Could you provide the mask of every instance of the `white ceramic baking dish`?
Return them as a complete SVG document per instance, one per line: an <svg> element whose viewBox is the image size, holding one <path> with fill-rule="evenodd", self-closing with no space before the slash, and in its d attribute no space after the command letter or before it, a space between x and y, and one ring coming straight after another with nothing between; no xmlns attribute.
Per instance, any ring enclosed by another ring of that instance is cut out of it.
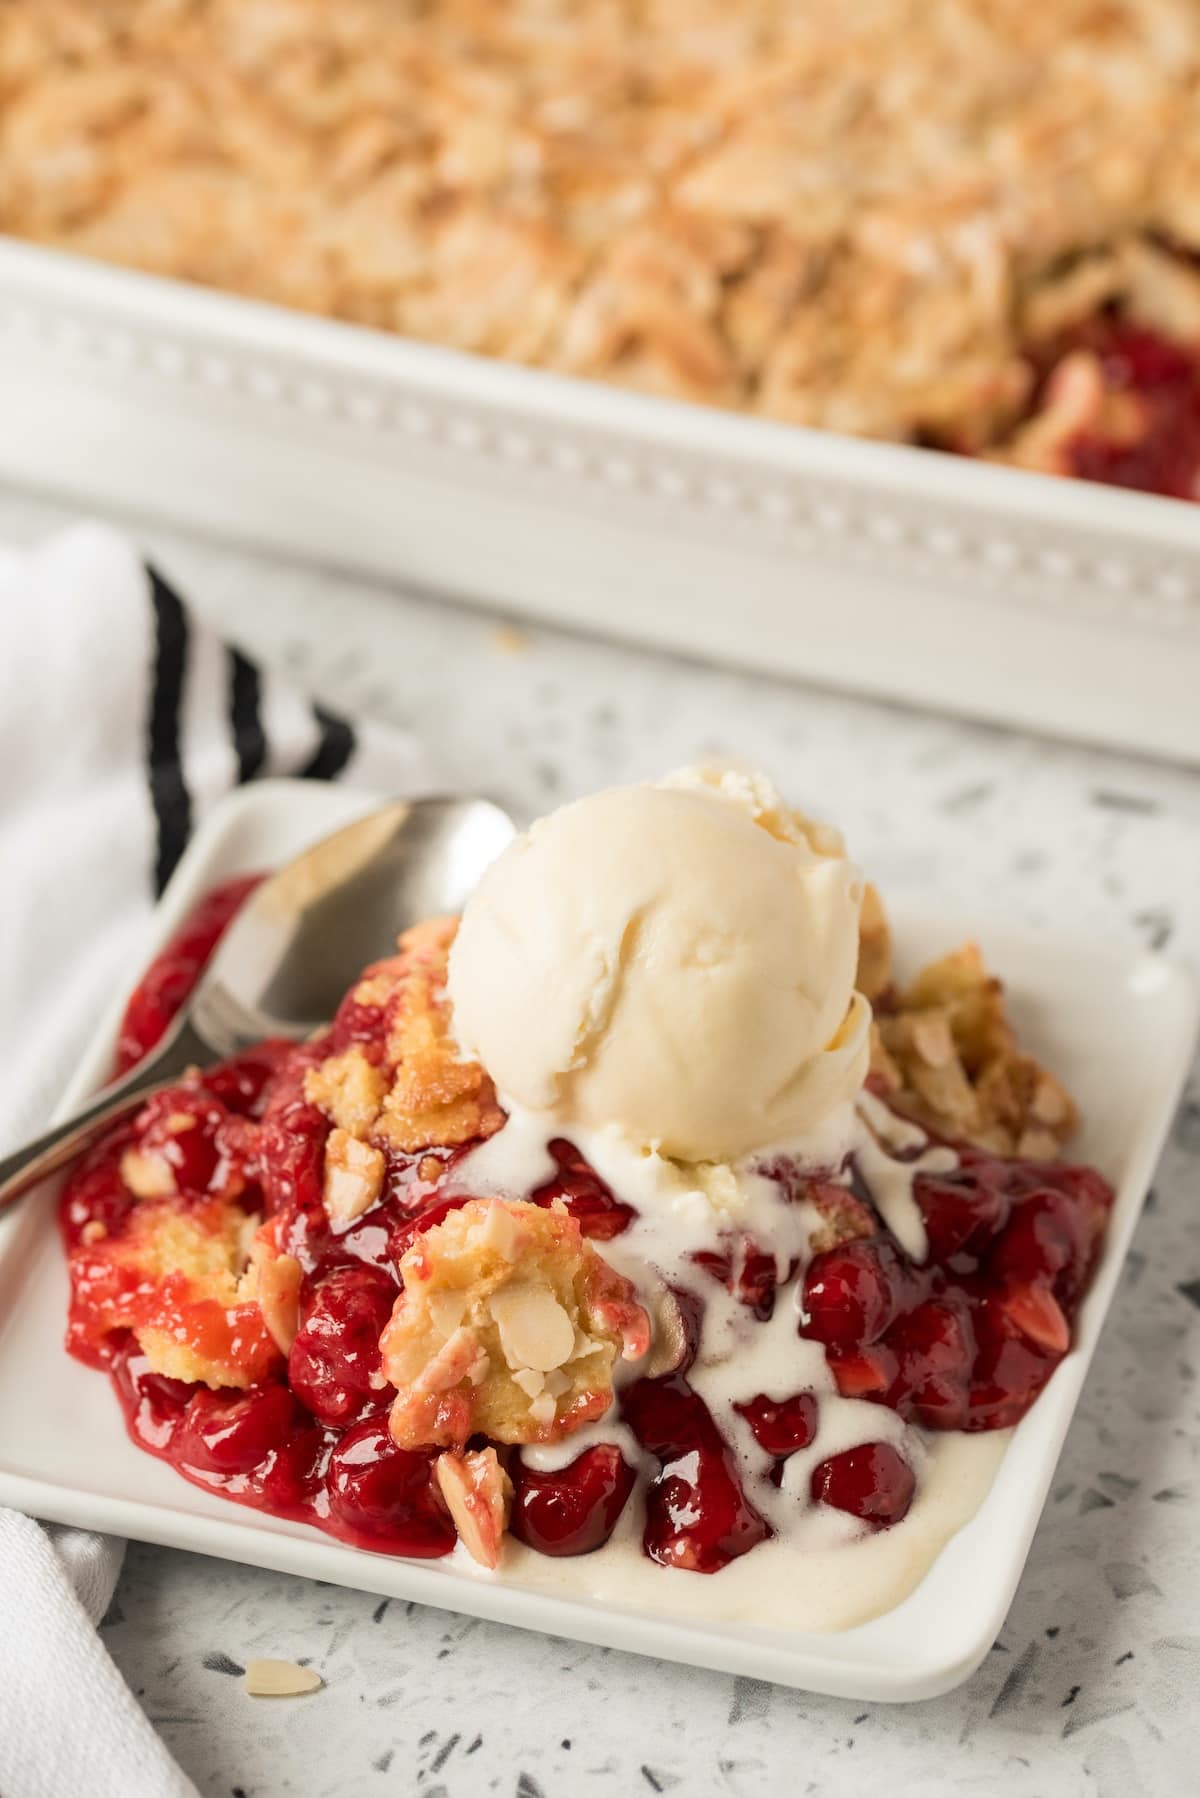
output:
<svg viewBox="0 0 1200 1798"><path fill-rule="evenodd" d="M136 510L201 530L567 624L769 671L1161 755L1200 761L1200 508L1075 482L1056 481L920 450L861 442L623 392L430 347L0 239L0 479L59 490L87 503Z"/></svg>

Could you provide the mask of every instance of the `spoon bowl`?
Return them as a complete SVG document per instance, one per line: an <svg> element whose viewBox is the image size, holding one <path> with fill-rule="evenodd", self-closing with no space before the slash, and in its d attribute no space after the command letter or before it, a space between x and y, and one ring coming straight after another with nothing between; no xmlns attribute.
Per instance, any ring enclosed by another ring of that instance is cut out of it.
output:
<svg viewBox="0 0 1200 1798"><path fill-rule="evenodd" d="M262 882L234 917L190 1002L195 1024L223 1054L221 1032L235 1026L240 1035L305 1037L329 1021L348 988L368 963L393 954L399 932L423 918L459 912L480 876L516 833L512 821L500 807L482 798L430 798L387 804L328 836Z"/></svg>
<svg viewBox="0 0 1200 1798"><path fill-rule="evenodd" d="M255 888L223 936L189 1000L157 1047L122 1079L105 1088L89 1106L0 1161L0 1211L84 1150L99 1133L192 1066L211 1066L270 1036L302 1040L330 1021L342 997L364 967L393 953L399 933L422 918L459 912L483 872L517 833L512 819L492 801L466 796L391 801L311 846Z"/></svg>

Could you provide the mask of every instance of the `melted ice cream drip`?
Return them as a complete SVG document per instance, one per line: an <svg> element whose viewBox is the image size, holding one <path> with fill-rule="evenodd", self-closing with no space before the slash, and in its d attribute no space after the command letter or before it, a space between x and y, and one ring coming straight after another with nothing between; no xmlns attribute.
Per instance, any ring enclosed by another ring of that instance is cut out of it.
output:
<svg viewBox="0 0 1200 1798"><path fill-rule="evenodd" d="M717 1617L774 1617L792 1627L839 1629L889 1609L915 1586L942 1547L983 1502L1008 1434L929 1433L907 1424L889 1407L839 1396L821 1344L799 1336L801 1278L823 1219L810 1203L794 1200L760 1168L788 1161L814 1175L846 1181L851 1160L885 1224L913 1260L924 1260L928 1244L913 1186L919 1172L948 1172L959 1159L865 1092L825 1120L819 1132L729 1165L681 1163L631 1144L613 1130L572 1130L570 1139L601 1179L637 1213L624 1233L598 1246L605 1259L635 1284L648 1306L669 1286L692 1291L705 1305L700 1343L687 1379L710 1409L739 1463L748 1497L770 1524L775 1536L715 1575L670 1577L669 1602L675 1609ZM665 1569L645 1559L640 1546L642 1507L634 1495L605 1549L577 1560L550 1560L513 1545L509 1562L523 1583L634 1604L663 1603ZM810 1476L822 1461L862 1444L890 1442L905 1456L918 1478L917 1498L905 1520L876 1535L846 1512L809 1501ZM474 1194L522 1198L553 1176L545 1118L506 1102L508 1123L458 1167L458 1183ZM778 1402L806 1390L818 1398L817 1430L812 1444L788 1457L778 1487L766 1477L774 1463L733 1405L761 1394ZM771 1319L763 1322L693 1258L744 1238L774 1253L779 1286ZM639 1488L658 1468L614 1411L552 1446L522 1449L527 1464L540 1471L560 1470L597 1443L615 1444L640 1475ZM645 1367L618 1365L618 1385L640 1378Z"/></svg>

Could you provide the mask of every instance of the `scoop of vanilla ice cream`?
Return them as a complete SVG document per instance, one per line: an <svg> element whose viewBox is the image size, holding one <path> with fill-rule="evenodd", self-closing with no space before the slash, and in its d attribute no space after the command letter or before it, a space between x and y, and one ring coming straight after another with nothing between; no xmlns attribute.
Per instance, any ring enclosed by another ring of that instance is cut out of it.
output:
<svg viewBox="0 0 1200 1798"><path fill-rule="evenodd" d="M861 1086L867 1069L870 1008L854 991L862 882L835 833L788 810L765 777L725 768L699 768L668 777L663 783L608 790L555 811L510 845L483 877L465 909L448 967L456 1038L490 1073L504 1099L547 1116L558 1127L614 1128L632 1141L681 1160L728 1162L764 1145L804 1136Z"/></svg>

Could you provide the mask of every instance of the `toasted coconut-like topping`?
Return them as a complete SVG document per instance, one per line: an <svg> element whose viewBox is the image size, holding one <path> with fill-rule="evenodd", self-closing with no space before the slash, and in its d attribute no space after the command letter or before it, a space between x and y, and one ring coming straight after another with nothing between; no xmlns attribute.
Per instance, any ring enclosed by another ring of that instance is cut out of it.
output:
<svg viewBox="0 0 1200 1798"><path fill-rule="evenodd" d="M1002 983L988 973L977 945L969 944L925 967L908 986L897 993L886 985L877 998L871 1062L872 1085L895 1107L937 1135L971 1143L1001 1156L1053 1158L1079 1125L1076 1105L1058 1079L1020 1049L1006 1008Z"/></svg>
<svg viewBox="0 0 1200 1798"><path fill-rule="evenodd" d="M1195 342L1200 234L1200 17L1192 0L866 0L840 7L823 0L657 0L614 6L606 0L434 0L401 7L389 1L108 0L0 5L0 231L111 261L473 351L842 432L910 439L923 433L1049 467L1062 452L1054 431L1008 442L1032 396L1029 343L1104 305Z"/></svg>

